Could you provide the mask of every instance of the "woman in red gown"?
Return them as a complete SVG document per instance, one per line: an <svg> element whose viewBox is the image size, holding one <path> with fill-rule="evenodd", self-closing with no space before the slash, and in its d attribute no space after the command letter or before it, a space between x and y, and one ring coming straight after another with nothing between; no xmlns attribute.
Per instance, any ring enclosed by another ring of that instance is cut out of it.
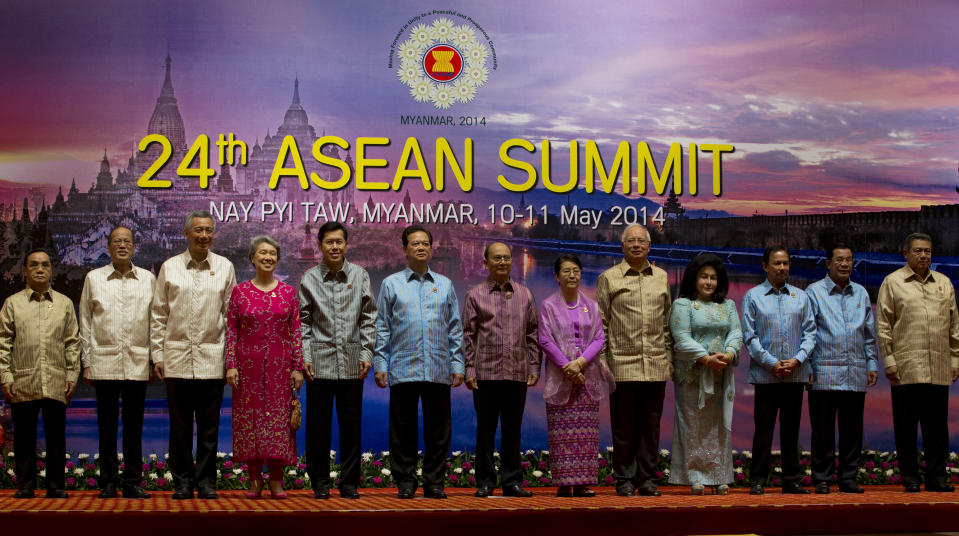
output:
<svg viewBox="0 0 959 536"><path fill-rule="evenodd" d="M297 460L295 431L290 428L292 391L301 388L303 363L297 294L294 288L275 279L273 273L279 259L280 247L271 237L259 236L251 241L250 258L256 270L254 279L237 285L233 290L228 308L226 343L227 382L233 389L232 409L233 461L247 463L250 476L249 498L259 498L263 489L262 466L266 463L270 477L270 491L273 498L284 498L283 483L283 466L295 464Z"/></svg>

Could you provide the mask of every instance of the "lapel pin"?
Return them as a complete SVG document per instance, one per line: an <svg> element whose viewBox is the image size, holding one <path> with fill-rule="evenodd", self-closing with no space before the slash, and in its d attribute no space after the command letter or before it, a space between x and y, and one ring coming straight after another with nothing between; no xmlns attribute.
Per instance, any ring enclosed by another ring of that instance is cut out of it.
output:
<svg viewBox="0 0 959 536"><path fill-rule="evenodd" d="M437 288L435 287L433 287L432 290L433 293L437 293Z"/></svg>
<svg viewBox="0 0 959 536"><path fill-rule="evenodd" d="M348 289L352 289L352 287L353 289L352 284L348 284L347 287Z"/></svg>
<svg viewBox="0 0 959 536"><path fill-rule="evenodd" d="M210 276L213 277L215 274L215 272L211 270L210 272Z"/></svg>

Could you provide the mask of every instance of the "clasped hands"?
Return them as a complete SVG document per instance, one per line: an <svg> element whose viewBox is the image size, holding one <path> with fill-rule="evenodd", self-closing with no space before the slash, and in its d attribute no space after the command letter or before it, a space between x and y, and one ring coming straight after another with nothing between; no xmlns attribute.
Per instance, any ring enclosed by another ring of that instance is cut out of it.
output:
<svg viewBox="0 0 959 536"><path fill-rule="evenodd" d="M580 356L570 361L562 367L563 375L574 384L585 384L585 375L584 371L588 365L584 357Z"/></svg>
<svg viewBox="0 0 959 536"><path fill-rule="evenodd" d="M698 362L706 366L716 372L722 371L724 369L731 363L732 358L729 354L719 353L717 352L700 358Z"/></svg>
<svg viewBox="0 0 959 536"><path fill-rule="evenodd" d="M778 377L785 378L792 374L801 364L799 360L795 358L790 358L792 359L778 361L772 368L771 372Z"/></svg>

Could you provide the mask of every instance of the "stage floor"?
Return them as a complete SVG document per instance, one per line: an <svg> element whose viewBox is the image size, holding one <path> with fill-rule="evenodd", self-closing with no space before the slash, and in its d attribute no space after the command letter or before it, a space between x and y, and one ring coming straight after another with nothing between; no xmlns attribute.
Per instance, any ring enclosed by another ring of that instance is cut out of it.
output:
<svg viewBox="0 0 959 536"><path fill-rule="evenodd" d="M415 500L399 500L394 489L362 489L362 500L340 499L334 490L332 500L314 500L310 491L292 491L287 500L247 500L241 491L221 491L219 500L172 501L169 492L156 493L149 500L98 499L95 492L71 492L69 500L13 499L11 490L0 491L0 531L37 529L41 514L45 523L63 523L70 534L103 533L105 522L113 534L126 531L137 536L181 530L233 528L243 533L265 530L332 530L378 529L394 534L422 533L425 528L450 531L458 535L504 531L547 531L562 534L578 531L642 530L643 534L816 534L921 533L959 531L959 494L904 493L900 486L867 486L863 495L832 493L828 495L783 495L773 488L763 496L750 496L747 489L733 489L728 496L691 496L686 487L662 487L663 497L618 497L613 488L597 487L597 498L555 498L555 488L531 488L536 496L526 499L495 497L481 499L472 497L473 488L449 488L447 500L424 499L420 489Z"/></svg>

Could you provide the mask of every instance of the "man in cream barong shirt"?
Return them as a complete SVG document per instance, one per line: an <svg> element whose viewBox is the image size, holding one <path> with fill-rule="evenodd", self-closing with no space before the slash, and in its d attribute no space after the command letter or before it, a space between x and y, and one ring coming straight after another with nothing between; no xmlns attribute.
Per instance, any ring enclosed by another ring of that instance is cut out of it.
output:
<svg viewBox="0 0 959 536"><path fill-rule="evenodd" d="M666 271L649 264L650 236L645 226L635 224L626 228L622 236L623 261L602 273L597 280L596 300L602 313L606 340L603 355L616 380L616 390L610 396L610 411L613 440L613 471L618 495L660 496L655 475L658 456L661 417L667 380L672 376L672 338L669 329L670 310L672 301Z"/></svg>
<svg viewBox="0 0 959 536"><path fill-rule="evenodd" d="M132 230L119 225L108 235L108 249L112 263L88 272L85 279L79 307L80 336L82 351L83 379L96 390L100 461L99 498L115 498L117 494L118 474L117 440L120 400L122 395L123 452L126 463L123 470L122 491L123 498L142 499L151 497L141 487L142 434L146 387L150 374L150 309L155 279L152 273L131 263L135 248Z"/></svg>
<svg viewBox="0 0 959 536"><path fill-rule="evenodd" d="M201 499L216 499L216 457L219 421L225 375L224 338L228 301L236 282L232 262L211 252L215 226L210 212L199 210L187 215L184 232L188 242L188 251L164 261L159 271L151 311L151 355L156 376L166 383L171 428L169 462L175 489L172 499L192 499L194 487ZM194 418L197 431L196 466L192 456Z"/></svg>
<svg viewBox="0 0 959 536"><path fill-rule="evenodd" d="M890 380L894 430L898 460L905 492L920 492L919 467L917 460L917 428L921 423L925 465L925 490L936 492L951 492L955 490L947 481L946 465L949 447L948 416L950 386L959 376L959 319L954 288L948 277L931 269L932 241L929 235L914 232L905 239L903 250L907 265L886 276L879 290L876 313L877 334L884 361L886 377Z"/></svg>
<svg viewBox="0 0 959 536"><path fill-rule="evenodd" d="M23 269L27 285L25 289L8 297L0 310L0 384L4 397L11 403L14 426L14 457L18 490L14 498L32 498L36 487L37 465L36 438L38 415L42 410L47 454L46 478L47 498L66 499L64 468L65 452L65 424L66 408L74 391L79 371L79 339L77 335L77 323L72 301L67 297L51 289L52 263L49 255L41 248L26 253Z"/></svg>

